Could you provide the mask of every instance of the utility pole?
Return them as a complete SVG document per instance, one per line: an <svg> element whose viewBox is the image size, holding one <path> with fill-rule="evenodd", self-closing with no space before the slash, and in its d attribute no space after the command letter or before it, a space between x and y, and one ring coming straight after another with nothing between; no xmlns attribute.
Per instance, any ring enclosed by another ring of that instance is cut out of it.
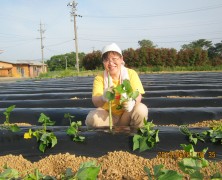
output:
<svg viewBox="0 0 222 180"><path fill-rule="evenodd" d="M67 70L67 56L65 56L66 64L65 70Z"/></svg>
<svg viewBox="0 0 222 180"><path fill-rule="evenodd" d="M76 19L77 15L79 17L83 17L81 16L76 14L76 9L77 11L76 6L77 8L77 2L76 4L74 0L73 1L73 2L68 3L67 7L68 6L71 6L71 11L70 13L72 17L73 15L74 23L74 34L75 40L74 38L75 42L76 56L76 64L77 72L79 75L79 65L78 50L78 41L77 34Z"/></svg>
<svg viewBox="0 0 222 180"><path fill-rule="evenodd" d="M45 31L42 27L41 20L40 23L40 30L39 28L40 35L41 45L41 49L42 63L42 68L43 74L45 72L44 59L44 53L43 48L44 50L43 41L43 37L44 39L43 35Z"/></svg>

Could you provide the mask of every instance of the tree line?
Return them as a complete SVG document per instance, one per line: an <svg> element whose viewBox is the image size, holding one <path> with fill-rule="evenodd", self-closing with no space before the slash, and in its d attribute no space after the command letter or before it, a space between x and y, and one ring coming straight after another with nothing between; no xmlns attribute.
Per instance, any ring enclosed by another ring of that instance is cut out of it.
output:
<svg viewBox="0 0 222 180"><path fill-rule="evenodd" d="M129 48L123 51L123 56L127 67L153 67L157 66L168 67L181 66L185 67L192 66L215 66L222 65L222 42L214 44L210 41L203 39L201 39L182 45L179 51L173 48L158 48L152 41L143 39L145 40L138 41L139 47L138 49ZM46 62L50 71L63 70L67 68L70 69L75 69L76 60L75 52L65 54L53 56ZM79 59L80 69L90 70L101 69L103 66L101 59L101 51L94 51L87 54L83 53L79 53Z"/></svg>

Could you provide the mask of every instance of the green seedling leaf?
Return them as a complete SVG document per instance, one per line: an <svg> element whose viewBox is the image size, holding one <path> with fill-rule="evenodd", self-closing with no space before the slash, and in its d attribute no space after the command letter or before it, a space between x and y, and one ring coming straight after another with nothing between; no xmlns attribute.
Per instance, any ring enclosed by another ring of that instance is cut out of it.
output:
<svg viewBox="0 0 222 180"><path fill-rule="evenodd" d="M191 132L188 128L188 126L186 125L181 125L179 128L180 132L181 132L188 137L190 143L192 143L196 145L198 141L199 140L203 142L205 142L205 139L204 138L206 137L205 133L202 132L202 133Z"/></svg>
<svg viewBox="0 0 222 180"><path fill-rule="evenodd" d="M164 170L160 171L163 173L158 177L158 180L183 180L183 175L182 175L176 171L172 170Z"/></svg>
<svg viewBox="0 0 222 180"><path fill-rule="evenodd" d="M220 142L222 145L222 132L220 124L219 126L215 127L216 126L212 127L212 129L207 131L208 136L209 135L211 142L215 143Z"/></svg>
<svg viewBox="0 0 222 180"><path fill-rule="evenodd" d="M10 125L9 127L12 132L18 132L22 130L15 124L16 125Z"/></svg>
<svg viewBox="0 0 222 180"><path fill-rule="evenodd" d="M197 160L192 158L185 158L180 162L180 166L182 170L186 173L193 171L191 172L193 172L197 170L199 171L203 166L201 160Z"/></svg>
<svg viewBox="0 0 222 180"><path fill-rule="evenodd" d="M149 149L151 149L151 147L149 145L149 141L147 137L141 137L139 140L139 151L141 152L145 151Z"/></svg>
<svg viewBox="0 0 222 180"><path fill-rule="evenodd" d="M203 158L201 158L197 156L197 152L195 152L192 144L187 145L183 144L181 144L185 151L190 153L191 156L189 158L185 158L181 161L178 164L178 165L183 172L190 175L191 179L203 179L204 175L200 172L201 169L208 166L209 164L207 160ZM208 148L204 148L202 152L205 154Z"/></svg>
<svg viewBox="0 0 222 180"><path fill-rule="evenodd" d="M106 95L106 98L109 100L107 101L111 101L115 99L115 93L108 91L107 90L105 97Z"/></svg>
<svg viewBox="0 0 222 180"><path fill-rule="evenodd" d="M132 92L133 92L133 90L130 84L130 81L128 80L123 80L123 83L122 83L125 88L126 93L128 94Z"/></svg>
<svg viewBox="0 0 222 180"><path fill-rule="evenodd" d="M5 165L4 170L1 174L0 172L0 179L2 180L11 179L15 179L19 178L19 172L17 170L10 168L6 166Z"/></svg>
<svg viewBox="0 0 222 180"><path fill-rule="evenodd" d="M190 179L195 180L203 180L204 176L200 171L195 171L194 173L190 174Z"/></svg>
<svg viewBox="0 0 222 180"><path fill-rule="evenodd" d="M219 172L216 173L211 176L211 180L221 180L222 178L222 174Z"/></svg>
<svg viewBox="0 0 222 180"><path fill-rule="evenodd" d="M82 124L82 122L80 121L74 122L73 123L71 119L75 117L73 116L72 116L68 113L67 115L66 113L64 117L69 119L70 123L70 125L66 131L67 135L71 136L73 141L78 142L83 142L85 139L85 137L81 136L79 136L79 128Z"/></svg>
<svg viewBox="0 0 222 180"><path fill-rule="evenodd" d="M150 180L152 180L152 177L151 172L149 168L145 166L144 169L144 170L146 173L149 179Z"/></svg>
<svg viewBox="0 0 222 180"><path fill-rule="evenodd" d="M23 137L27 139L32 138L32 136L36 137L37 141L39 144L39 150L44 153L46 148L50 148L54 147L57 143L57 138L54 134L53 132L47 132L47 125L53 125L56 123L52 121L47 116L42 113L41 113L40 117L38 121L38 122L42 123L42 129L37 130L33 131L30 128L27 134L26 132Z"/></svg>
<svg viewBox="0 0 222 180"><path fill-rule="evenodd" d="M82 142L86 139L85 138L84 136L76 136L78 137L74 137L73 140L73 141L78 142Z"/></svg>
<svg viewBox="0 0 222 180"><path fill-rule="evenodd" d="M161 164L159 165L155 165L153 169L154 169L154 175L152 176L149 168L145 167L144 166L144 171L147 173L149 180L155 179L162 180L182 180L183 178L183 176L177 172L173 170L171 170L163 169L164 166Z"/></svg>
<svg viewBox="0 0 222 180"><path fill-rule="evenodd" d="M64 174L61 175L61 179L64 180L74 180L74 175L75 177L74 173L73 173L71 168L67 168Z"/></svg>
<svg viewBox="0 0 222 180"><path fill-rule="evenodd" d="M91 162L86 162L81 165L80 168L75 176L78 179L83 180L87 179L88 180L93 180L97 179L98 174L100 170L100 166L97 166L95 162L93 161Z"/></svg>
<svg viewBox="0 0 222 180"><path fill-rule="evenodd" d="M141 136L137 134L135 134L133 138L133 151L135 151L135 150L140 148L140 140Z"/></svg>
<svg viewBox="0 0 222 180"><path fill-rule="evenodd" d="M5 117L4 125L0 126L0 128L9 130L13 132L16 132L21 131L19 127L15 124L10 124L10 115L13 110L14 110L15 106L16 105L13 105L9 107L2 113L6 116Z"/></svg>
<svg viewBox="0 0 222 180"><path fill-rule="evenodd" d="M139 92L137 91L135 91L133 92L128 96L135 100L138 96L139 94Z"/></svg>
<svg viewBox="0 0 222 180"><path fill-rule="evenodd" d="M66 132L68 135L73 135L77 134L78 131L75 127L72 126L68 127L68 128Z"/></svg>
<svg viewBox="0 0 222 180"><path fill-rule="evenodd" d="M6 123L6 125L10 123L9 121L11 112L14 110L15 106L16 105L11 105L13 106L8 107L3 114L5 115L6 119L4 123L5 125Z"/></svg>
<svg viewBox="0 0 222 180"><path fill-rule="evenodd" d="M45 176L40 173L38 169L36 169L35 168L34 173L26 175L24 178L24 180L56 180L56 178L51 176Z"/></svg>
<svg viewBox="0 0 222 180"><path fill-rule="evenodd" d="M121 94L120 100L120 104L117 108L117 109L121 109L122 107L122 105L121 105L124 101L128 101L130 99L134 100L138 97L139 93L138 91L133 91L132 86L131 88L130 81L128 80L123 80L122 84L121 84L114 88L114 90L120 94Z"/></svg>
<svg viewBox="0 0 222 180"><path fill-rule="evenodd" d="M55 124L55 122L50 120L50 118L43 113L42 114L41 112L40 117L38 121L40 123L44 124L46 126L51 126Z"/></svg>
<svg viewBox="0 0 222 180"><path fill-rule="evenodd" d="M44 153L47 146L46 145L44 142L40 142L39 146L39 150Z"/></svg>
<svg viewBox="0 0 222 180"><path fill-rule="evenodd" d="M67 112L64 116L64 118L69 119L70 119L70 120L74 118L76 116L73 116L68 113Z"/></svg>
<svg viewBox="0 0 222 180"><path fill-rule="evenodd" d="M184 144L180 144L180 146L185 150L183 151L190 152L195 152L192 144L187 144L189 145Z"/></svg>
<svg viewBox="0 0 222 180"><path fill-rule="evenodd" d="M144 126L140 128L139 127L138 133L134 135L133 140L133 150L139 149L140 152L148 150L153 148L159 141L159 135L158 137L159 130L154 130L153 128L155 125L151 122L147 122L144 118Z"/></svg>
<svg viewBox="0 0 222 180"><path fill-rule="evenodd" d="M51 132L50 139L51 143L51 147L53 147L57 144L57 140L56 136L52 133Z"/></svg>
<svg viewBox="0 0 222 180"><path fill-rule="evenodd" d="M124 93L126 93L126 91L123 84L121 84L116 87L115 88L116 91L121 94Z"/></svg>
<svg viewBox="0 0 222 180"><path fill-rule="evenodd" d="M164 166L162 164L154 166L154 175L155 177L159 177L162 173L161 170Z"/></svg>

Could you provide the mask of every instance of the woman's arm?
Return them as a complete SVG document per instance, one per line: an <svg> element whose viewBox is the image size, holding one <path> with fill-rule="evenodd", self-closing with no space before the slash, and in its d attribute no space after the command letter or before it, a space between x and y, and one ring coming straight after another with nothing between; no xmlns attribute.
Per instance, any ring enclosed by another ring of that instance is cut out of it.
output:
<svg viewBox="0 0 222 180"><path fill-rule="evenodd" d="M92 101L95 107L102 107L105 103L106 101L103 100L103 95L101 96L94 96L92 97Z"/></svg>

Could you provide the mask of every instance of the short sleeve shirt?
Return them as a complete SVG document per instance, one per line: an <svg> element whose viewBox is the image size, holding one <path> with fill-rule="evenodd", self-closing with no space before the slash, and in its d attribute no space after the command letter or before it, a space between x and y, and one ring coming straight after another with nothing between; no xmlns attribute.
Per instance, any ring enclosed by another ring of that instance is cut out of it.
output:
<svg viewBox="0 0 222 180"><path fill-rule="evenodd" d="M133 90L134 91L138 90L140 94L145 94L145 92L143 86L139 77L137 73L137 72L132 69L127 68L128 72L129 78L130 83ZM93 85L93 89L92 96L99 96L103 95L104 89L104 76L102 72L101 74L97 75L94 80ZM123 112L123 110L122 109L118 110L116 109L119 104L120 96L120 95L116 93L115 95L115 99L112 102L112 113L117 115L121 115ZM119 85L120 84L119 80L113 80L113 86L115 87ZM108 102L106 102L103 106L102 108L108 111Z"/></svg>

